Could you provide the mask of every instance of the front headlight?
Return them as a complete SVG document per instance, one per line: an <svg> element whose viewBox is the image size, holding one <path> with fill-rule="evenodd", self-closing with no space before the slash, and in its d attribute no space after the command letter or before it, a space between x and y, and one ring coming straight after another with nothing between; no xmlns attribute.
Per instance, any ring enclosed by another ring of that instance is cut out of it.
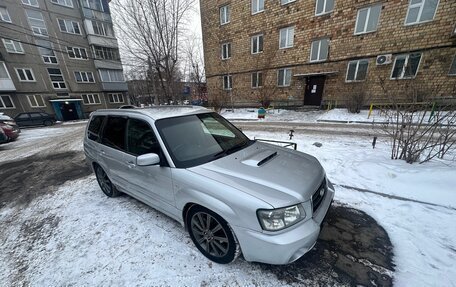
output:
<svg viewBox="0 0 456 287"><path fill-rule="evenodd" d="M305 212L301 204L292 206L278 209L270 210L258 210L257 213L259 221L261 225L264 230L273 231L277 231L283 229L292 225L300 221L306 217Z"/></svg>

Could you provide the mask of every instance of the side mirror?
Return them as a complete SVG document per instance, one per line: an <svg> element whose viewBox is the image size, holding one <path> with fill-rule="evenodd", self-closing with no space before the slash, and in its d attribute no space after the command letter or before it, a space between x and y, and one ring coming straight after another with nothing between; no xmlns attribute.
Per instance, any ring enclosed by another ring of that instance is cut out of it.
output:
<svg viewBox="0 0 456 287"><path fill-rule="evenodd" d="M137 165L140 166L146 166L155 165L160 163L160 159L158 154L152 153L147 153L149 154L144 154L137 157Z"/></svg>

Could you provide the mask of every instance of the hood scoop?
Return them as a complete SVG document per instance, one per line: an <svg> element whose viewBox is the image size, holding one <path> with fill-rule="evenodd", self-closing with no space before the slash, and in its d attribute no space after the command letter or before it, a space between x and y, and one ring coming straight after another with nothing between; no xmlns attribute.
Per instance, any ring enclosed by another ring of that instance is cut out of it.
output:
<svg viewBox="0 0 456 287"><path fill-rule="evenodd" d="M243 160L242 162L243 164L255 167L259 167L263 165L273 159L273 158L277 156L277 151L264 150L260 152L250 156L250 157Z"/></svg>

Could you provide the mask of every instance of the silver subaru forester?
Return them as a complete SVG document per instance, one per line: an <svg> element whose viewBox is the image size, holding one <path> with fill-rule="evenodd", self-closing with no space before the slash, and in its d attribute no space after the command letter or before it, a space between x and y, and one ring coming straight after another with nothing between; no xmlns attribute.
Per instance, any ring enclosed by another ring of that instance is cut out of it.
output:
<svg viewBox="0 0 456 287"><path fill-rule="evenodd" d="M214 262L221 263L233 262L242 251L245 260L273 264L285 264L293 262L312 249L319 235L320 226L334 198L334 188L317 159L304 153L248 139L243 133L218 114L204 108L188 106L163 106L140 109L99 110L91 114L84 139L84 151L103 192L110 197L125 193L177 220L187 229L192 240L201 253Z"/></svg>

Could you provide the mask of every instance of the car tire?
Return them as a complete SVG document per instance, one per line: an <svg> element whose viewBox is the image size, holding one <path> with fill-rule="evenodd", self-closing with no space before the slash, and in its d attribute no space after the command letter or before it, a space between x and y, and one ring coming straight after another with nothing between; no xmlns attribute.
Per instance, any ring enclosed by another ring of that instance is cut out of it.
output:
<svg viewBox="0 0 456 287"><path fill-rule="evenodd" d="M227 264L232 262L240 255L240 247L234 233L226 221L221 216L210 210L200 206L193 206L188 212L186 218L186 224L190 236L193 242L198 249L204 256L213 261L220 264Z"/></svg>
<svg viewBox="0 0 456 287"><path fill-rule="evenodd" d="M94 168L95 170L95 174L99 185L104 194L109 197L115 197L119 196L120 193L112 183L108 176L101 166L97 165L96 164Z"/></svg>
<svg viewBox="0 0 456 287"><path fill-rule="evenodd" d="M49 120L45 120L47 121L44 121L44 125L46 126L50 126L53 125L53 122Z"/></svg>

